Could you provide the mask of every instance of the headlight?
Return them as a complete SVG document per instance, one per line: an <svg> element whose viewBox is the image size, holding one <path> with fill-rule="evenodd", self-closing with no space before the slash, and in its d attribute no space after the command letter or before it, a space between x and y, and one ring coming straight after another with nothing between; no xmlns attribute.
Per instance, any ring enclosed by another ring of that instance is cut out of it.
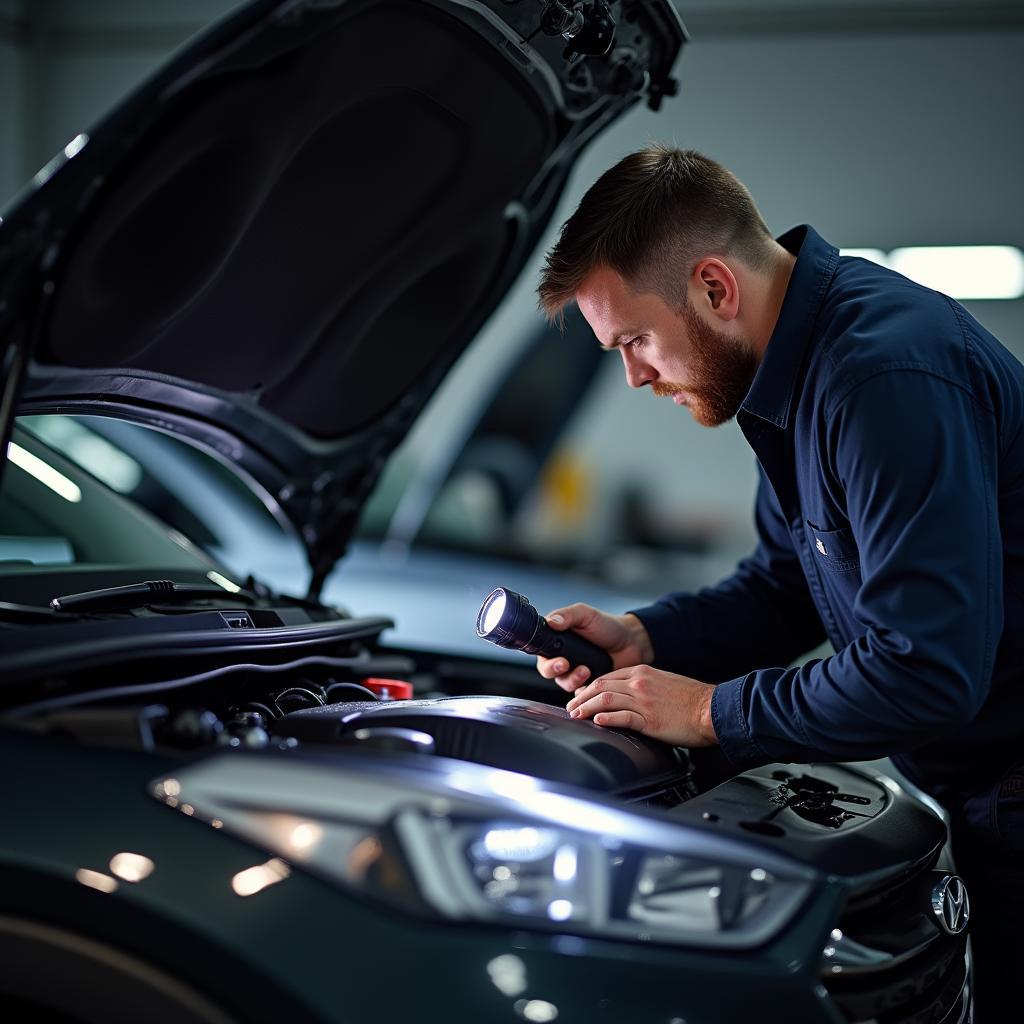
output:
<svg viewBox="0 0 1024 1024"><path fill-rule="evenodd" d="M552 789L524 776L433 761L428 773L421 758L411 773L367 759L345 759L351 769L298 760L233 754L216 757L152 785L153 795L192 815L255 841L284 861L302 865L352 891L415 914L630 940L741 949L766 942L789 922L814 887L814 876L803 868L747 845ZM439 797L438 788L446 781L460 789Z"/></svg>
<svg viewBox="0 0 1024 1024"><path fill-rule="evenodd" d="M498 921L631 940L744 948L764 942L792 917L810 891L805 881L778 876L755 863L739 863L653 849L630 842L561 827L546 827L515 820L461 821L407 812L395 820L396 831L420 892L431 906L450 918Z"/></svg>

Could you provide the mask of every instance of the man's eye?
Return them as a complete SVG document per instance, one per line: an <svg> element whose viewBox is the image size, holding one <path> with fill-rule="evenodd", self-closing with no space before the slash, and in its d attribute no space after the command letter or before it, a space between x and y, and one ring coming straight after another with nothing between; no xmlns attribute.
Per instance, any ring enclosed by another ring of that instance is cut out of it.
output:
<svg viewBox="0 0 1024 1024"><path fill-rule="evenodd" d="M641 346L645 339L645 335L640 335L633 338L627 343L629 347L635 349Z"/></svg>

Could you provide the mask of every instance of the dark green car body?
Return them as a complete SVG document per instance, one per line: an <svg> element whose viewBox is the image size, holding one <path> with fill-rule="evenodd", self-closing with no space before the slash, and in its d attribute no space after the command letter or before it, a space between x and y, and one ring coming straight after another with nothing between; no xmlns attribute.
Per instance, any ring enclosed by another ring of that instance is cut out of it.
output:
<svg viewBox="0 0 1024 1024"><path fill-rule="evenodd" d="M107 950L180 979L237 1020L436 1021L521 1021L514 1004L521 999L543 1000L557 1007L559 1021L655 1022L840 1020L815 996L822 944L843 898L839 886L828 887L786 933L765 949L727 956L504 929L428 923L371 906L300 870L249 899L238 898L229 885L234 873L266 859L265 852L156 803L145 792L149 782L177 765L156 755L81 748L74 744L7 734L2 747L4 777L31 780L11 788L2 850L5 965L21 941L11 919L30 921L96 944L96 960L115 961ZM147 854L157 865L151 877L106 894L78 883L74 874L82 867L103 871L121 849ZM522 960L528 985L514 1000L502 994L488 976L488 963L511 952ZM17 980L38 996L55 976L49 951L33 953L34 971L19 969ZM69 988L67 1010L124 998L120 986L93 985L86 990Z"/></svg>

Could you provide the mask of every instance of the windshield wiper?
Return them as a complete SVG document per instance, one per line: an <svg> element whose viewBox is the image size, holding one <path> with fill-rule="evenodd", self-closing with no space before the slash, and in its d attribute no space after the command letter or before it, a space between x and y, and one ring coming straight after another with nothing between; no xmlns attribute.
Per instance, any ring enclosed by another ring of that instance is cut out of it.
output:
<svg viewBox="0 0 1024 1024"><path fill-rule="evenodd" d="M16 624L25 624L49 622L74 621L77 616L71 615L61 616L51 609L2 601L0 601L0 622Z"/></svg>
<svg viewBox="0 0 1024 1024"><path fill-rule="evenodd" d="M127 610L144 607L152 604L183 603L194 600L217 598L224 601L240 601L250 604L256 604L255 596L245 591L229 592L216 584L181 584L166 580L159 580L108 588L57 597L50 601L50 607L57 612L85 612Z"/></svg>

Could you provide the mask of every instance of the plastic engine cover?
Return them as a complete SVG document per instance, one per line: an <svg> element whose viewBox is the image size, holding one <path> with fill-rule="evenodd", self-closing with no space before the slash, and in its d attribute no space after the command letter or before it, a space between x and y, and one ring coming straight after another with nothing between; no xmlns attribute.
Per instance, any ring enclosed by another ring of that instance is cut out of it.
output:
<svg viewBox="0 0 1024 1024"><path fill-rule="evenodd" d="M434 741L433 753L604 792L641 796L666 787L689 784L691 772L687 753L633 732L599 727L590 722L571 719L563 709L524 699L481 696L383 702L344 703L299 710L284 716L273 725L275 734L314 743L359 743L356 734L371 740L374 727L408 729L427 734Z"/></svg>

